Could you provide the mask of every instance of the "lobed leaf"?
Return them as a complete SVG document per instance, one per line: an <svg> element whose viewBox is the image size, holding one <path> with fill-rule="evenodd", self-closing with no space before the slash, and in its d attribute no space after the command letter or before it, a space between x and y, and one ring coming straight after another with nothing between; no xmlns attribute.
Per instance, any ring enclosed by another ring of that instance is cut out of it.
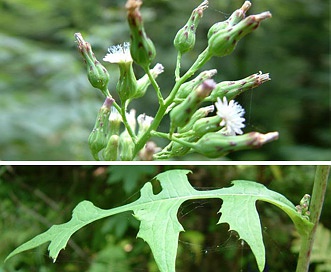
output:
<svg viewBox="0 0 331 272"><path fill-rule="evenodd" d="M147 182L140 191L141 195L139 199L129 204L119 207L106 210L95 207L90 201L83 201L77 205L69 222L59 225L54 225L47 231L39 235L15 249L6 259L26 250L31 249L50 241L49 250L50 257L55 261L60 251L64 249L69 239L77 230L94 221L112 215L130 210L134 212L134 217L141 222L137 236L146 241L150 247L160 271L165 272L174 272L178 243L179 233L184 230L177 217L178 209L183 202L194 199L219 198L223 200L222 208L218 212L222 214L217 224L225 223L229 224L230 228L238 233L241 239L245 240L250 247L255 256L259 270L263 271L265 264L265 250L263 242L260 220L255 205L257 200L265 201L277 206L289 215L296 227L300 235L305 236L312 227L311 223L297 212L294 205L282 195L268 189L261 184L255 182L242 180L232 181L232 187L205 191L200 191L193 188L187 178L188 170L171 170L155 176L163 189L158 193L154 195L152 182Z"/></svg>

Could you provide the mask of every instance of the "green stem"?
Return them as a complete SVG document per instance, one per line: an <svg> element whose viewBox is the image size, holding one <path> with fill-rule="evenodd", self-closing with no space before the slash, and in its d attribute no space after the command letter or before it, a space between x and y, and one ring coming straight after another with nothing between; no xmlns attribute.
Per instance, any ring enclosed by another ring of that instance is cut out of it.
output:
<svg viewBox="0 0 331 272"><path fill-rule="evenodd" d="M209 47L207 47L198 57L194 63L188 71L184 74L183 78L189 79L188 78L190 77L208 61L211 59L212 55L209 51Z"/></svg>
<svg viewBox="0 0 331 272"><path fill-rule="evenodd" d="M175 72L175 79L177 82L180 78L180 74L181 62L182 55L179 51L177 55L177 60Z"/></svg>
<svg viewBox="0 0 331 272"><path fill-rule="evenodd" d="M200 55L188 71L181 77L176 82L173 88L168 97L164 101L162 97L162 103L160 103L159 108L154 118L154 120L148 130L140 137L136 143L134 153L134 158L143 147L151 136L151 132L152 130L156 131L166 112L168 108L172 103L181 85L189 78L209 60L212 56L209 51L207 47ZM150 74L149 70L145 69L150 78L151 82L158 93L161 95L159 88L153 77ZM154 86L153 81L156 85Z"/></svg>
<svg viewBox="0 0 331 272"><path fill-rule="evenodd" d="M301 237L301 245L296 272L304 272L304 271L308 272L309 270L310 259L313 245L316 231L321 213L324 201L325 194L328 181L328 178L330 170L330 166L317 166L310 205L310 219L314 226L310 232L304 237Z"/></svg>
<svg viewBox="0 0 331 272"><path fill-rule="evenodd" d="M122 107L124 108L119 107L119 109L114 105L117 110L119 110L120 114L121 114L123 123L131 138L134 143L136 143L136 136L130 125L127 120L126 113L126 106Z"/></svg>
<svg viewBox="0 0 331 272"><path fill-rule="evenodd" d="M147 69L146 70L146 74L147 74L152 85L156 92L158 99L159 105L162 106L164 105L164 100L160 90L160 88L157 83L155 79L152 75L149 68Z"/></svg>

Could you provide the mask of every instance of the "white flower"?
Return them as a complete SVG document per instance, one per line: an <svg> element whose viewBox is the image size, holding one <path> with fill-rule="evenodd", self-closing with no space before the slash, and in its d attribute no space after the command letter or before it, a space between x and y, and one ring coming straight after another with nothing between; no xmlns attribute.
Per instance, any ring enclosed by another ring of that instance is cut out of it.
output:
<svg viewBox="0 0 331 272"><path fill-rule="evenodd" d="M216 101L215 105L217 109L217 115L222 118L222 120L220 124L220 126L224 126L225 127L221 129L220 133L224 134L225 135L230 135L243 134L243 131L240 129L245 127L246 126L242 123L245 121L245 118L242 118L245 112L243 108L238 103L233 100L229 101L229 104L226 97L223 97L223 101L219 98L217 98L217 103Z"/></svg>
<svg viewBox="0 0 331 272"><path fill-rule="evenodd" d="M133 131L134 129L135 131L136 125L136 111L135 109L131 109L129 113L126 113L126 117L127 121L131 127Z"/></svg>
<svg viewBox="0 0 331 272"><path fill-rule="evenodd" d="M137 117L137 121L139 126L139 131L140 133L144 133L150 126L154 119L154 118L149 116L144 113L142 114L141 114Z"/></svg>
<svg viewBox="0 0 331 272"><path fill-rule="evenodd" d="M130 52L130 43L128 42L126 42L122 45L117 45L111 46L108 50L109 53L103 58L103 60L112 63L124 63L131 62L133 61Z"/></svg>
<svg viewBox="0 0 331 272"><path fill-rule="evenodd" d="M158 63L157 63L153 69L151 69L151 74L155 76L155 77L160 74L164 72L164 68L162 64Z"/></svg>
<svg viewBox="0 0 331 272"><path fill-rule="evenodd" d="M115 107L112 106L111 109L109 117L109 121L111 122L115 122L120 123L122 120L122 118L120 114Z"/></svg>

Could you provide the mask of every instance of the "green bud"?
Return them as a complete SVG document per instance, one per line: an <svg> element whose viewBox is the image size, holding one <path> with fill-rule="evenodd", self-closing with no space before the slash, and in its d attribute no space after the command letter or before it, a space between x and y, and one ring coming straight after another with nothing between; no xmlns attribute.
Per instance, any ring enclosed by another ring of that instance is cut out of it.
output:
<svg viewBox="0 0 331 272"><path fill-rule="evenodd" d="M96 58L92 50L91 45L87 42L85 42L81 34L79 33L75 33L75 37L78 44L78 48L81 53L83 57L87 67L87 71L88 79L92 86L100 90L106 97L109 95L107 85L108 87L109 77L110 79L109 74L107 70L105 68Z"/></svg>
<svg viewBox="0 0 331 272"><path fill-rule="evenodd" d="M100 109L93 129L89 136L88 141L89 146L92 154L95 160L99 160L99 153L102 149L106 147L107 143L107 136L109 128L108 125L108 121L110 113L110 108L111 106L114 101L112 98L107 97L104 103Z"/></svg>
<svg viewBox="0 0 331 272"><path fill-rule="evenodd" d="M122 118L120 114L115 107L114 108L112 105L111 110L109 117L109 127L110 135L119 135L120 125L122 121Z"/></svg>
<svg viewBox="0 0 331 272"><path fill-rule="evenodd" d="M119 139L120 145L120 149L121 149L120 153L120 157L122 161L132 161L133 159L133 154L135 146L135 145L132 140L128 133L125 130L120 136L120 141Z"/></svg>
<svg viewBox="0 0 331 272"><path fill-rule="evenodd" d="M309 220L310 212L309 213L310 196L309 194L305 194L303 198L301 199L300 203L301 204L296 206L297 212L299 213L307 219Z"/></svg>
<svg viewBox="0 0 331 272"><path fill-rule="evenodd" d="M210 158L215 158L223 156L231 152L239 150L249 149L261 147L264 144L274 140L278 139L278 132L274 132L263 134L256 132L251 132L243 135L237 136L226 136L219 133L211 132L206 134L202 137L196 143L189 145L192 149L201 154Z"/></svg>
<svg viewBox="0 0 331 272"><path fill-rule="evenodd" d="M137 81L133 70L132 63L133 62L128 62L124 63L119 63L120 73L119 81L118 82L116 88L116 90L118 93L122 104L124 104L126 100L133 98L136 94L137 90Z"/></svg>
<svg viewBox="0 0 331 272"><path fill-rule="evenodd" d="M191 148L187 146L174 141L171 141L169 145L165 147L162 151L154 155L155 159L168 159L173 157L177 157L186 155L191 149ZM183 141L190 142L194 142L198 140L199 139L195 136L187 136L189 137L179 138Z"/></svg>
<svg viewBox="0 0 331 272"><path fill-rule="evenodd" d="M171 110L170 115L171 126L170 127L170 133L173 133L176 127L182 127L188 123L191 117L197 109L200 104L204 98L208 96L215 86L216 84L212 79L208 79L201 84L195 89L191 93L183 102Z"/></svg>
<svg viewBox="0 0 331 272"><path fill-rule="evenodd" d="M169 158L172 157L178 157L186 155L191 149L191 148L180 144L176 142L173 142L171 148L170 152L169 153ZM189 138L184 139L189 142L193 141L195 139Z"/></svg>
<svg viewBox="0 0 331 272"><path fill-rule="evenodd" d="M187 132L192 129L194 124L200 119L207 116L210 113L214 111L214 105L211 105L206 107L200 108L195 112L194 113L187 124L184 126L178 129L178 132L181 133Z"/></svg>
<svg viewBox="0 0 331 272"><path fill-rule="evenodd" d="M112 135L109 139L107 145L103 150L102 154L105 161L115 161L117 160L119 143L119 136L117 135Z"/></svg>
<svg viewBox="0 0 331 272"><path fill-rule="evenodd" d="M239 40L249 33L256 29L259 25L262 20L272 17L270 12L264 12L259 14L249 16L242 21L238 22L238 20L233 20L236 24L225 27L218 31L213 30L209 35L208 42L208 53L212 55L221 57L229 54L233 51ZM244 15L250 5L246 5L245 7L246 1L242 8Z"/></svg>
<svg viewBox="0 0 331 272"><path fill-rule="evenodd" d="M141 66L146 70L147 70L149 66L155 57L156 53L154 45L150 38L146 35L141 14L140 9L142 2L141 0L128 0L126 4L127 13L127 17L130 29L131 39L131 45L130 49L131 55L133 59L137 64Z"/></svg>
<svg viewBox="0 0 331 272"><path fill-rule="evenodd" d="M240 21L245 18L245 14L248 9L250 8L251 4L249 1L245 1L245 2L241 8L233 12L232 14L226 21L220 22L215 23L209 30L207 36L208 39L214 34L218 32L228 28L235 25L236 24Z"/></svg>
<svg viewBox="0 0 331 272"><path fill-rule="evenodd" d="M194 132L196 136L200 137L204 135L209 132L215 132L221 129L220 124L222 120L222 118L217 115L214 115L216 116L202 118L195 122L192 129Z"/></svg>
<svg viewBox="0 0 331 272"><path fill-rule="evenodd" d="M147 74L145 75L137 81L137 90L133 98L135 99L144 96L147 90L151 83L149 78ZM157 63L154 68L149 71L154 79L165 70L162 64Z"/></svg>
<svg viewBox="0 0 331 272"><path fill-rule="evenodd" d="M261 72L254 74L245 78L241 80L235 81L224 81L217 84L215 88L210 95L204 100L207 101L217 101L217 98L226 96L229 101L233 99L240 94L245 91L257 87L263 83L270 80L269 74L262 74L262 72Z"/></svg>
<svg viewBox="0 0 331 272"><path fill-rule="evenodd" d="M207 8L208 8L208 1L206 0L205 1L201 3L198 7L194 9L188 21L183 28L180 29L177 33L174 40L174 45L177 50L182 54L183 54L189 51L194 47L195 43L196 36L195 33L198 26L199 22L203 15L203 11Z"/></svg>
<svg viewBox="0 0 331 272"><path fill-rule="evenodd" d="M189 81L182 84L179 89L176 95L176 98L174 99L183 99L187 97L192 91L194 89L204 81L213 77L217 72L216 68L211 70L209 70L201 72L197 77L192 80Z"/></svg>

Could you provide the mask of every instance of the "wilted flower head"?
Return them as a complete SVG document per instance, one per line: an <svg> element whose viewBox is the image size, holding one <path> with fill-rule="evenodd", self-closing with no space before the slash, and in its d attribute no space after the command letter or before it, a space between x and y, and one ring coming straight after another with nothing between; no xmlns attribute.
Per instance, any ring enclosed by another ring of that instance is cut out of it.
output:
<svg viewBox="0 0 331 272"><path fill-rule="evenodd" d="M124 63L131 62L133 61L130 52L130 44L129 42L125 42L122 46L121 44L117 45L111 46L108 50L109 53L103 58L103 60L112 63Z"/></svg>
<svg viewBox="0 0 331 272"><path fill-rule="evenodd" d="M225 135L230 135L243 134L243 131L240 129L246 126L242 123L245 121L245 118L242 118L245 112L243 108L238 103L233 100L229 100L229 104L226 97L223 97L223 101L219 98L217 98L217 103L216 101L215 105L217 109L217 115L222 118L222 120L220 124L220 126L224 126L224 128L222 128L220 132Z"/></svg>

